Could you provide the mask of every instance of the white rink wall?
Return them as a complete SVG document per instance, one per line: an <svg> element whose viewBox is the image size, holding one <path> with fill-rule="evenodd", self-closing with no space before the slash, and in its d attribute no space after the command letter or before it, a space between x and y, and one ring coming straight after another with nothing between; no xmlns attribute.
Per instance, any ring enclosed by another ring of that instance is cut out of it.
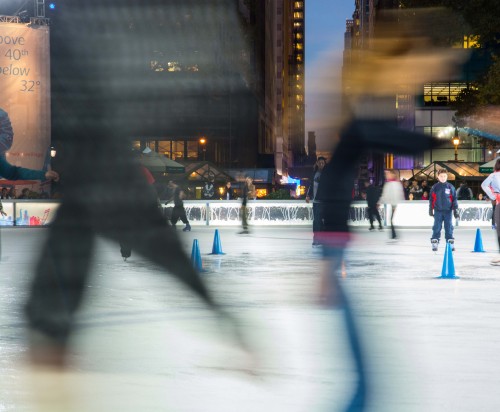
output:
<svg viewBox="0 0 500 412"><path fill-rule="evenodd" d="M278 201L264 200L248 201L249 224L257 226L302 225L307 226L312 224L313 217L312 204L301 200L282 200ZM0 226L20 227L49 225L53 220L60 202L56 200L4 200L3 206L7 216L0 217ZM188 218L192 226L236 226L240 224L240 214L241 202L237 200L229 201L208 201L189 200L184 202ZM424 228L433 226L433 219L428 214L428 201L406 201L399 204L394 219L395 225L402 227L419 227ZM459 206L459 218L456 224L467 227L485 227L491 225L492 207L490 201L460 201ZM352 203L349 215L349 225L364 227L369 225L366 202L358 201ZM389 223L391 205L380 205L380 213L385 225ZM162 201L162 207L167 217L171 210L172 204L165 205L166 201Z"/></svg>

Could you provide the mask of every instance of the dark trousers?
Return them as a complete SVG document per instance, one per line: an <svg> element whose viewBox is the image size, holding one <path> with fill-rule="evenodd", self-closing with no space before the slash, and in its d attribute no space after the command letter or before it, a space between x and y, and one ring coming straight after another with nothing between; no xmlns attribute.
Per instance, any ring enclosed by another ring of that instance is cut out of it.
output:
<svg viewBox="0 0 500 412"><path fill-rule="evenodd" d="M500 223L500 207L496 206L494 210L494 217L496 222ZM498 241L499 249L500 252L500 224L497 224L496 229Z"/></svg>
<svg viewBox="0 0 500 412"><path fill-rule="evenodd" d="M397 205L391 205L391 213L390 220L391 234L391 238L396 240L397 236L393 222L394 215L397 207Z"/></svg>
<svg viewBox="0 0 500 412"><path fill-rule="evenodd" d="M241 208L241 211L242 227L245 230L249 229L248 228L248 210L246 204L243 204Z"/></svg>
<svg viewBox="0 0 500 412"><path fill-rule="evenodd" d="M437 239L439 240L441 236L441 231L444 223L445 237L446 240L453 239L452 210L442 211L434 210L434 223L433 228L432 239Z"/></svg>
<svg viewBox="0 0 500 412"><path fill-rule="evenodd" d="M189 221L188 221L185 209L183 206L175 206L172 210L171 221L172 225L176 226L176 224L179 219L185 224L189 226Z"/></svg>
<svg viewBox="0 0 500 412"><path fill-rule="evenodd" d="M380 227L382 227L382 224L380 214L378 209L376 205L372 206L368 206L368 216L370 223L370 227L373 228L374 226L373 224L376 219Z"/></svg>
<svg viewBox="0 0 500 412"><path fill-rule="evenodd" d="M492 201L492 209L493 207L492 216L492 226L495 225L496 222L500 220L496 219L495 213L496 209L496 201Z"/></svg>
<svg viewBox="0 0 500 412"><path fill-rule="evenodd" d="M314 240L316 240L316 233L319 232L323 231L323 223L322 208L322 204L317 202L315 204L313 201L313 228Z"/></svg>
<svg viewBox="0 0 500 412"><path fill-rule="evenodd" d="M52 224L38 264L25 309L29 327L46 335L61 344L66 344L73 327L73 318L82 301L89 273L96 235L101 235L117 241L123 240L140 254L162 267L164 271L176 277L213 308L214 306L206 288L184 251L173 228L167 225L155 203L142 202L135 204L101 204L99 208L89 208L81 202L63 201Z"/></svg>

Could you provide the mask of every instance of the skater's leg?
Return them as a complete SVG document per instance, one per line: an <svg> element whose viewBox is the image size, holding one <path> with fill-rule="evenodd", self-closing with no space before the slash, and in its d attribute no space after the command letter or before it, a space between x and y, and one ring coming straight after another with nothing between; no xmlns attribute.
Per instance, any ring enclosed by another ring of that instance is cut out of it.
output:
<svg viewBox="0 0 500 412"><path fill-rule="evenodd" d="M443 218L445 233L445 237L446 241L453 239L453 232L454 228L453 227L452 216L452 212L451 210L443 213Z"/></svg>
<svg viewBox="0 0 500 412"><path fill-rule="evenodd" d="M397 237L394 224L393 225L393 220L397 205L392 205L391 210L392 208L390 220L391 232L392 239L396 239Z"/></svg>
<svg viewBox="0 0 500 412"><path fill-rule="evenodd" d="M41 334L56 345L65 347L72 328L73 316L81 302L84 290L84 285L88 274L93 243L93 235L87 211L83 208L63 202L58 210L56 217L52 225L40 259L36 271L25 310L29 327L31 331ZM32 344L32 353L36 355L38 349L36 340Z"/></svg>
<svg viewBox="0 0 500 412"><path fill-rule="evenodd" d="M439 240L441 236L442 225L443 221L443 215L442 213L438 211L434 211L434 222L432 230L433 230L432 237L430 238Z"/></svg>

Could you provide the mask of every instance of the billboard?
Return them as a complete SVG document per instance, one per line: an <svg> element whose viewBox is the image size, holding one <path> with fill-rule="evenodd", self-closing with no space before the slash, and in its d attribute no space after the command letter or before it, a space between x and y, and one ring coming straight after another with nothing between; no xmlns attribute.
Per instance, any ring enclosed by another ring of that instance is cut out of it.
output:
<svg viewBox="0 0 500 412"><path fill-rule="evenodd" d="M0 155L6 154L7 161L14 165L34 169L42 169L47 164L50 145L50 86L49 27L20 23L7 23L1 22L0 28Z"/></svg>

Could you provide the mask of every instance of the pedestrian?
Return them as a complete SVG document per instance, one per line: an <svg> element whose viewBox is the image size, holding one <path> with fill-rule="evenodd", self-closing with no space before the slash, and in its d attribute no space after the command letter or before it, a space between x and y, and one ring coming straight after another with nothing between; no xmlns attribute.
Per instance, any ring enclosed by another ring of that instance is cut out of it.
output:
<svg viewBox="0 0 500 412"><path fill-rule="evenodd" d="M473 194L471 189L464 180L460 182L460 186L457 191L457 199L460 200L472 200L473 198Z"/></svg>
<svg viewBox="0 0 500 412"><path fill-rule="evenodd" d="M191 231L191 227L189 222L187 216L183 201L186 196L184 190L180 187L172 180L169 181L169 187L172 189L174 206L172 210L171 219L171 223L174 228L179 219L186 225L183 229L184 232Z"/></svg>
<svg viewBox="0 0 500 412"><path fill-rule="evenodd" d="M405 200L404 194L403 187L401 183L397 178L396 173L392 170L385 170L385 182L383 187L382 194L380 200L381 203L390 205L391 209L390 215L391 237L392 241L397 239L397 235L393 221L397 206L401 202Z"/></svg>
<svg viewBox="0 0 500 412"><path fill-rule="evenodd" d="M378 227L379 230L383 230L379 209L380 189L373 184L368 181L365 182L366 199L368 207L368 216L370 224L369 230L372 231L375 229L374 225L374 221L377 220L379 226Z"/></svg>
<svg viewBox="0 0 500 412"><path fill-rule="evenodd" d="M232 188L231 182L229 181L227 181L225 186L223 194L221 200L233 200L234 198L234 191Z"/></svg>
<svg viewBox="0 0 500 412"><path fill-rule="evenodd" d="M447 181L448 174L446 169L438 169L438 182L432 186L429 198L429 215L434 217L433 229L431 240L432 251L437 251L440 240L442 227L444 226L446 242L451 245L452 250L455 250L453 233L452 214L458 220L458 205L456 193L454 186Z"/></svg>
<svg viewBox="0 0 500 412"><path fill-rule="evenodd" d="M498 224L500 221L500 207L498 206L500 202L500 159L497 159L494 168L494 172L492 173L482 182L481 187L495 205L494 210L494 214L495 222L497 222L496 229L498 243L500 252L500 224ZM496 266L500 266L500 258L497 257L492 260L491 264Z"/></svg>
<svg viewBox="0 0 500 412"><path fill-rule="evenodd" d="M305 199L308 204L312 199L313 207L313 241L311 245L316 246L320 245L319 241L317 238L317 233L322 231L323 225L321 210L321 205L320 201L316 198L317 190L321 178L321 174L326 164L326 160L323 156L318 157L314 167L313 174L310 180L311 184L310 182Z"/></svg>
<svg viewBox="0 0 500 412"><path fill-rule="evenodd" d="M238 234L249 234L248 217L248 213L247 204L248 200L252 198L252 188L253 184L252 179L248 174L245 179L242 191L242 195L241 200L242 200L241 211L242 227L242 231Z"/></svg>

